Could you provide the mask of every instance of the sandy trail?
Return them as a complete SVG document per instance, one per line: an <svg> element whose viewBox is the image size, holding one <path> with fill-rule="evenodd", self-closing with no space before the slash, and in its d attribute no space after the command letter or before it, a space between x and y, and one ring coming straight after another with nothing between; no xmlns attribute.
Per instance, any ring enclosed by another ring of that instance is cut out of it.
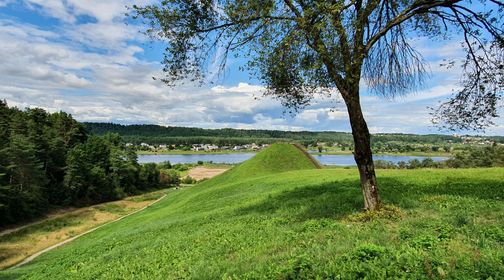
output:
<svg viewBox="0 0 504 280"><path fill-rule="evenodd" d="M228 170L230 168L211 168L199 166L189 170L188 172L188 176L192 177L193 179L200 180L206 178L211 178L223 173L224 172Z"/></svg>

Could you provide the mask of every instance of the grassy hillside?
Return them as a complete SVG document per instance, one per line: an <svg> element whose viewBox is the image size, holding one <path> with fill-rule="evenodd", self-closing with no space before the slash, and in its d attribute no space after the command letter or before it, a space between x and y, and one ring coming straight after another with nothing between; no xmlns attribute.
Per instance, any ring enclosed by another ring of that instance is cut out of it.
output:
<svg viewBox="0 0 504 280"><path fill-rule="evenodd" d="M391 278L414 279L503 279L504 273L504 169L414 170L378 170L382 198L389 206L386 211L367 215L359 212L363 204L356 169L314 169L313 165L279 161L272 153L278 148L279 156L291 159L295 153L281 153L290 147L274 145L268 153L261 153L254 159L220 176L193 187L171 192L165 199L143 212L102 228L67 245L45 254L26 266L0 272L1 279L279 279L313 279L317 277L332 279L387 279ZM259 174L264 167L271 168L269 173Z"/></svg>
<svg viewBox="0 0 504 280"><path fill-rule="evenodd" d="M276 143L263 150L249 160L242 163L224 174L219 178L215 178L213 183L221 183L226 181L241 180L257 176L262 176L294 170L316 169L321 167L309 154L304 151L302 147L286 143Z"/></svg>

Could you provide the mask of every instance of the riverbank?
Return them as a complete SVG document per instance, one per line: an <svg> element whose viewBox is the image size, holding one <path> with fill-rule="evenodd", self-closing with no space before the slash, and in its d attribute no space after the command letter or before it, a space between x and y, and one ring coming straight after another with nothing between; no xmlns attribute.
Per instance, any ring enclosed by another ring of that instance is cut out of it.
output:
<svg viewBox="0 0 504 280"><path fill-rule="evenodd" d="M137 155L208 155L231 154L238 154L255 153L259 151L253 150L245 150L235 151L231 150L213 151L194 151L172 150L168 150L164 151L137 151ZM431 157L445 157L449 158L453 155L451 153L443 152L407 152L403 153L393 152L386 152L384 153L374 153L375 156L408 156ZM353 151L348 150L346 151L340 151L314 152L310 152L310 154L315 155L352 155Z"/></svg>
<svg viewBox="0 0 504 280"><path fill-rule="evenodd" d="M139 155L203 155L224 154L236 154L249 153L253 153L257 152L257 150L253 150L249 149L250 150L242 150L236 151L232 150L228 150L206 151L195 151L191 150L187 151L183 150L171 150L151 151L137 151L138 156Z"/></svg>
<svg viewBox="0 0 504 280"><path fill-rule="evenodd" d="M441 152L407 152L403 153L395 152L386 152L382 153L373 153L374 156L409 156L430 157L451 157L452 155L451 153ZM331 151L329 152L321 152L323 153L315 152L310 152L310 154L315 155L353 155L353 151Z"/></svg>

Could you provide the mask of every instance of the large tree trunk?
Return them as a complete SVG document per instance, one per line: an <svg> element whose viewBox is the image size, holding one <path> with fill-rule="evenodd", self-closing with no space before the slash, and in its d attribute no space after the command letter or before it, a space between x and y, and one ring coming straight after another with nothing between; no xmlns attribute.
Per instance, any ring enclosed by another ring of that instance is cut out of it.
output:
<svg viewBox="0 0 504 280"><path fill-rule="evenodd" d="M366 210L375 210L379 208L380 204L380 200L378 192L377 184L372 155L370 139L370 134L362 112L359 98L358 87L355 91L344 99L348 110L354 143L354 156L360 175L360 179L364 200L364 206Z"/></svg>

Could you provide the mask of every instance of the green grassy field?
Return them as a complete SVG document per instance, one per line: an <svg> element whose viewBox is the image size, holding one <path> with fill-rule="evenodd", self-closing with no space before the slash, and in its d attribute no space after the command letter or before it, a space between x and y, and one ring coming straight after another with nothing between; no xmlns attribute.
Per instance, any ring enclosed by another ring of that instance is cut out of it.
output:
<svg viewBox="0 0 504 280"><path fill-rule="evenodd" d="M504 279L504 168L483 169L417 170L377 170L382 199L388 206L381 212L361 213L363 203L356 169L317 169L307 158L287 144L275 145L251 160L219 176L192 187L170 192L166 198L144 211L104 227L69 244L42 255L33 262L20 268L0 272L0 279L272 279Z"/></svg>

